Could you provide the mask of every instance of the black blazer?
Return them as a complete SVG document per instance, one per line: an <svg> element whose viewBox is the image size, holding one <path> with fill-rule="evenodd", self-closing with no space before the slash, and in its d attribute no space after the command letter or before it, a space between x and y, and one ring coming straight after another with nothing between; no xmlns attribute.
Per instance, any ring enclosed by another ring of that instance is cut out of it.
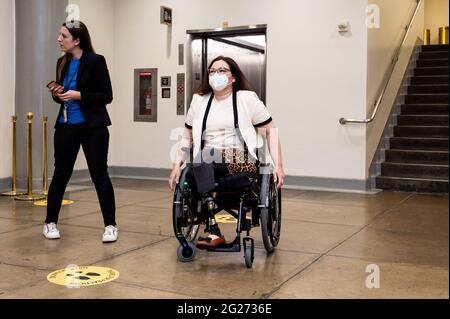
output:
<svg viewBox="0 0 450 319"><path fill-rule="evenodd" d="M77 83L76 88L81 94L81 101L80 99L81 110L85 118L87 125L92 128L99 127L105 127L111 125L111 121L106 108L106 105L111 103L113 99L112 87L110 77L104 56L96 54L92 52L83 53L80 60L80 64L77 76ZM62 61L62 57L57 64L57 82L62 85L70 63L68 61L62 71L59 79L58 76L58 68ZM60 124L58 120L63 111L64 102L57 97L53 96L54 100L61 105L58 117L55 126L56 127Z"/></svg>

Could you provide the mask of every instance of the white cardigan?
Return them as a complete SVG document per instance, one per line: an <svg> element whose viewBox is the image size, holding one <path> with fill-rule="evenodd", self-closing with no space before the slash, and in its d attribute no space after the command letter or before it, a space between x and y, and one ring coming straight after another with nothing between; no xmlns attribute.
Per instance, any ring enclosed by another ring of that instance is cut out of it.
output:
<svg viewBox="0 0 450 319"><path fill-rule="evenodd" d="M267 124L271 122L271 118L264 105L255 92L251 91L242 90L237 92L238 122L242 137L247 145L250 154L255 158L257 157L255 152L256 148L260 148L265 140L265 136L256 130L254 125L261 124L259 123L253 123L251 119L260 118L262 113L267 114L266 117L269 116L264 123ZM186 121L187 127L192 126L193 142L194 150L193 154L195 159L200 150L203 119L205 114L208 102L212 94L202 95L195 94L192 100L187 119L192 119L192 124ZM265 146L264 156L259 155L259 160L264 163L269 163L273 165L273 161L268 150L267 142Z"/></svg>

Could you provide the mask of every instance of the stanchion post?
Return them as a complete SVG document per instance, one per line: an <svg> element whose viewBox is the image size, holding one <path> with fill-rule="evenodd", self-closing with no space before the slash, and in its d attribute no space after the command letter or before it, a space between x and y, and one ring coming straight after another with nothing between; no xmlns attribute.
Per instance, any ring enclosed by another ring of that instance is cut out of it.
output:
<svg viewBox="0 0 450 319"><path fill-rule="evenodd" d="M11 197L21 195L25 194L22 192L17 192L17 183L16 185L17 177L17 116L13 115L11 119L12 125L12 172L11 177L12 175L12 179L11 184L12 182L11 191L9 192L3 193L0 195L7 196Z"/></svg>
<svg viewBox="0 0 450 319"><path fill-rule="evenodd" d="M43 157L42 161L43 163L43 195L47 196L48 194L48 169L47 144L47 131L48 117L44 115L43 120L43 140L42 153Z"/></svg>
<svg viewBox="0 0 450 319"><path fill-rule="evenodd" d="M440 27L439 30L439 44L442 45L448 45L449 43L449 27L447 26L443 27Z"/></svg>
<svg viewBox="0 0 450 319"><path fill-rule="evenodd" d="M430 29L424 29L424 33L423 37L424 45L430 45L431 43L431 34Z"/></svg>
<svg viewBox="0 0 450 319"><path fill-rule="evenodd" d="M27 186L27 194L20 196L15 197L15 200L26 201L33 201L40 200L46 197L42 195L34 195L32 191L33 185L33 172L32 165L33 167L32 156L32 127L33 113L27 113L28 134L27 151L27 173L28 177Z"/></svg>

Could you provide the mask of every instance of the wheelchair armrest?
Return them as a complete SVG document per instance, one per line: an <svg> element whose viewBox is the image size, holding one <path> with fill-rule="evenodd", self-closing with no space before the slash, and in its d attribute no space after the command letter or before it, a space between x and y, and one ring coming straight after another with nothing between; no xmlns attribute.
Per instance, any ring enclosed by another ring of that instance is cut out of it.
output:
<svg viewBox="0 0 450 319"><path fill-rule="evenodd" d="M192 156L193 154L193 148L187 147L182 147L181 150L187 155L188 155Z"/></svg>
<svg viewBox="0 0 450 319"><path fill-rule="evenodd" d="M189 158L189 161L188 162L192 163L193 161L193 148L189 147L182 147L181 149L185 154L186 158Z"/></svg>

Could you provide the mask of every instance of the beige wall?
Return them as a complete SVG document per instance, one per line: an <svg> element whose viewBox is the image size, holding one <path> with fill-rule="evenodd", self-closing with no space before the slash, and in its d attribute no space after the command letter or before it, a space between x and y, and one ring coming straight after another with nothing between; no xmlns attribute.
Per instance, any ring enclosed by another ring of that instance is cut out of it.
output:
<svg viewBox="0 0 450 319"><path fill-rule="evenodd" d="M380 137L387 112L367 128L362 125L341 126L338 122L339 117L365 118L371 112L373 103L394 50L401 37L401 28L409 19L415 0L373 0L381 9L381 29L367 29L365 25L367 1L353 0L338 1L330 0L309 1L231 0L226 2L206 0L177 1L139 0L102 0L98 1L72 0L71 3L79 4L81 18L90 29L96 50L107 57L113 80L114 102L108 108L112 116L110 165L143 168L170 168L170 151L175 142L169 138L173 129L183 127L184 117L175 115L175 93L171 99L159 99L158 123L133 123L133 68L157 67L160 75L171 75L174 82L177 72L185 72L185 67L177 65L177 44L186 42L186 30L220 27L223 21L228 21L230 26L261 24L268 24L267 83L267 105L280 129L284 153L286 173L295 176L365 180L368 176L368 169ZM159 21L159 8L162 4L173 8L174 25L169 29ZM344 19L349 20L352 30L342 37L337 31L337 24ZM412 50L412 44L419 33L418 28L423 28L423 10L419 19L422 23L411 32L408 48ZM79 169L87 167L81 155L75 168Z"/></svg>
<svg viewBox="0 0 450 319"><path fill-rule="evenodd" d="M374 108L374 104L378 97L384 84L384 79L388 70L395 52L400 44L405 33L404 28L409 22L416 6L416 0L370 0L370 3L377 5L380 9L380 28L368 29L367 74L367 118L371 115ZM424 7L422 2L420 9L417 15L413 26L409 33L398 62L376 117L374 121L367 126L367 144L366 173L369 177L369 169L384 129L403 77L410 56L418 37L421 37L424 23Z"/></svg>
<svg viewBox="0 0 450 319"><path fill-rule="evenodd" d="M389 96L385 101L387 106L375 122L367 127L360 125L341 126L338 122L339 117L365 118L370 113L384 74L401 35L401 26L408 20L415 0L370 0L381 8L381 29L367 30L365 23L367 2L358 0L278 1L265 0L227 1L195 0L185 1L129 0L71 0L70 3L80 5L80 18L89 26L96 51L106 57L113 82L114 100L109 109L112 121L109 165L142 168L170 168L170 152L175 142L169 138L174 129L183 127L184 116L175 116L175 94L169 99L159 99L159 123L133 123L133 68L157 67L160 75L170 75L175 82L177 72L185 72L185 66L177 66L177 45L186 42L186 30L220 27L223 21L228 21L230 26L261 24L268 24L267 80L267 105L279 127L283 146L286 173L293 176L365 180L389 110L389 104L395 95L395 83L399 83L406 58L423 29L424 13L422 9L408 39ZM14 96L11 78L14 74L14 49L0 50L2 61L11 62L1 64L0 89L5 101L0 107L3 114L12 113ZM1 34L4 44L13 42L13 0L0 0L1 12L3 16ZM159 9L162 4L173 8L174 24L170 30L159 22ZM351 31L345 35L337 33L337 24L344 19L350 21ZM10 160L5 158L0 164L0 177L10 175ZM0 117L1 132L9 132L9 117ZM0 139L0 151L9 153L10 139ZM79 156L75 169L86 169L85 156Z"/></svg>
<svg viewBox="0 0 450 319"><path fill-rule="evenodd" d="M15 27L14 16L14 0L0 0L0 41L1 45L0 52L0 95L1 99L0 106L0 131L3 135L0 139L0 179L12 176L11 175L11 117L14 113L14 100L15 64L14 31Z"/></svg>
<svg viewBox="0 0 450 319"><path fill-rule="evenodd" d="M363 118L370 115L384 76L395 49L402 36L401 28L409 19L416 0L370 0L369 4L377 4L381 10L381 29L366 29L365 24L366 1L354 0L282 1L261 0L231 1L192 0L188 1L129 0L70 0L80 6L80 17L89 27L96 51L106 57L113 82L114 100L109 109L112 121L109 165L144 168L170 168L170 152L175 142L169 138L174 129L183 127L184 117L175 115L175 93L171 99L159 99L159 123L133 123L133 68L157 67L160 75L171 75L174 82L178 72L185 72L185 67L177 65L177 44L186 42L186 30L220 27L223 21L228 21L230 26L257 24L268 24L267 83L267 105L281 131L286 173L293 176L365 180L368 176L368 170L411 52L418 36L422 36L423 28L435 22L437 26L448 24L448 1L426 0L409 35L380 111L375 121L366 127L362 125L338 125L339 117ZM0 0L0 41L4 44L0 53L0 95L2 99L0 106L0 130L5 138L0 139L0 178L9 177L11 168L10 151L11 147L10 118L14 111L14 46L5 44L14 43L14 0ZM170 6L174 11L174 24L170 30L159 22L159 5ZM336 25L343 19L350 20L351 32L344 36L338 34ZM87 167L83 156L79 156L75 169L83 169Z"/></svg>
<svg viewBox="0 0 450 319"><path fill-rule="evenodd" d="M425 0L425 28L430 29L431 35L431 44L438 44L438 31L439 27L445 26L449 26L449 0Z"/></svg>

